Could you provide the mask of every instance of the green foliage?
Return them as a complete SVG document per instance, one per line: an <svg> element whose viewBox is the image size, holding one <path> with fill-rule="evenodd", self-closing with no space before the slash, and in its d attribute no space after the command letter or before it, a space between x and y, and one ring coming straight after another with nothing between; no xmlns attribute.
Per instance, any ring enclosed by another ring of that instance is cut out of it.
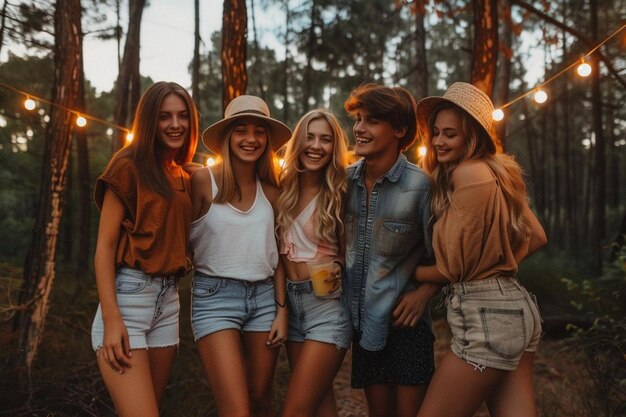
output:
<svg viewBox="0 0 626 417"><path fill-rule="evenodd" d="M585 360L586 379L591 382L593 393L581 396L582 405L590 415L610 417L624 415L626 411L626 247L622 247L615 261L608 266L604 275L595 279L584 280L579 283L569 279L563 279L569 292L575 295L571 303L580 313L593 317L592 326L585 327L571 324L567 327L571 333L571 340L573 348L584 356Z"/></svg>
<svg viewBox="0 0 626 417"><path fill-rule="evenodd" d="M583 260L577 260L566 254L556 255L549 255L545 249L521 262L519 269L518 276L520 280L528 290L536 294L542 306L551 309L555 309L559 312L570 312L573 310L567 298L562 296L566 291L566 286L563 280L566 277L570 277L573 282L579 282L583 280L586 267Z"/></svg>

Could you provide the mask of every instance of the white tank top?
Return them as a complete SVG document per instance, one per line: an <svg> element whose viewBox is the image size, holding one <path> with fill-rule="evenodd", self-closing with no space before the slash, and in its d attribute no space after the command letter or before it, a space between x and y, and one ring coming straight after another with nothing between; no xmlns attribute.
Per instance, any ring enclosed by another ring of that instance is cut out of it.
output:
<svg viewBox="0 0 626 417"><path fill-rule="evenodd" d="M193 253L193 263L196 270L211 276L233 278L248 281L259 281L273 276L278 260L278 254L274 232L274 214L272 206L265 196L260 182L257 177L256 195L252 206L245 212L233 207L230 203L221 204L212 203L206 214L191 223L190 236L189 240ZM213 199L217 194L218 188L212 173L207 166L210 174Z"/></svg>

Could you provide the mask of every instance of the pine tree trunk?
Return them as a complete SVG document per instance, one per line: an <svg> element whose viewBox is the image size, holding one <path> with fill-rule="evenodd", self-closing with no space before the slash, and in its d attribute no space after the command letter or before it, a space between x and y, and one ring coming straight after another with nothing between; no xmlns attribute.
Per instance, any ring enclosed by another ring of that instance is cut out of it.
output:
<svg viewBox="0 0 626 417"><path fill-rule="evenodd" d="M240 95L245 94L247 87L246 55L247 53L247 12L245 0L224 0L223 7L222 44L221 59L222 63L223 101L223 109L225 110L230 101Z"/></svg>
<svg viewBox="0 0 626 417"><path fill-rule="evenodd" d="M192 97L199 106L200 94L199 90L200 68L200 9L199 0L194 0L194 51L192 65Z"/></svg>
<svg viewBox="0 0 626 417"><path fill-rule="evenodd" d="M502 41L499 46L498 69L498 75L496 83L496 89L494 103L496 107L509 101L512 57L512 46L513 22L511 16L511 7L508 0L502 0L501 15L504 21L500 34ZM503 151L506 151L506 137L509 118L505 117L504 119L496 123L496 132Z"/></svg>
<svg viewBox="0 0 626 417"><path fill-rule="evenodd" d="M592 100L593 130L595 134L594 157L594 196L593 205L594 219L592 227L591 242L593 250L593 262L595 274L601 275L603 266L603 258L602 254L603 250L605 236L605 207L606 203L605 188L605 144L602 123L602 112L600 82L600 76L599 59L596 53L591 56L592 78L591 82ZM591 16L591 32L593 39L598 39L597 16L597 5L596 0L591 0L590 4Z"/></svg>
<svg viewBox="0 0 626 417"><path fill-rule="evenodd" d="M251 11L253 32L253 37L255 60L255 70L257 74L258 78L258 84L259 94L262 99L265 100L265 92L264 77L262 72L263 66L261 58L260 50L257 33L256 19L255 8L255 0L250 0Z"/></svg>
<svg viewBox="0 0 626 417"><path fill-rule="evenodd" d="M315 30L319 17L316 0L312 0L310 14L310 25L308 29L307 49L306 60L306 66L304 72L304 78L303 113L308 112L310 105L309 101L311 97L312 85L312 74L313 70L312 65L313 55L315 51L316 43L316 35Z"/></svg>
<svg viewBox="0 0 626 417"><path fill-rule="evenodd" d="M474 20L474 37L473 58L471 70L471 83L483 91L491 97L495 81L498 52L498 23L497 0L473 0Z"/></svg>
<svg viewBox="0 0 626 417"><path fill-rule="evenodd" d="M30 247L24 270L24 280L19 304L29 306L18 317L20 329L20 351L22 355L21 361L30 369L35 358L42 339L51 290L55 275L55 260L60 221L62 216L63 200L63 193L66 183L68 162L75 115L53 105L50 112L50 121L46 128L46 139L44 147L44 159L41 178L41 191L39 203L39 212L33 234L33 240ZM80 80L82 47L81 10L79 0L58 0L55 9L55 45L54 49L55 77L53 101L67 108L75 108Z"/></svg>
<svg viewBox="0 0 626 417"><path fill-rule="evenodd" d="M285 47L284 70L282 87L283 101L283 113L282 117L284 122L288 123L289 117L289 93L288 89L289 81L289 61L290 56L289 49L289 44L290 26L291 18L288 5L288 1L286 1L284 5L285 9L285 30L284 43Z"/></svg>
<svg viewBox="0 0 626 417"><path fill-rule="evenodd" d="M6 29L6 13L8 2L8 0L5 0L3 4L3 5L0 18L0 53L2 49L2 47L4 44L4 36Z"/></svg>
<svg viewBox="0 0 626 417"><path fill-rule="evenodd" d="M140 34L142 15L145 5L145 0L129 0L129 19L128 30L124 48L123 58L121 63L115 89L115 101L116 105L114 117L115 123L120 126L127 126L130 124L129 117L133 113L139 98L140 91L139 74L139 62ZM112 151L119 149L125 145L125 133L121 131L117 131L115 139L112 143Z"/></svg>
<svg viewBox="0 0 626 417"><path fill-rule="evenodd" d="M424 22L425 18L426 10L425 11L426 0L416 0L414 3L414 7L413 11L415 18L415 59L416 65L415 88L416 97L420 99L428 95L428 69L427 62L426 39L426 35Z"/></svg>
<svg viewBox="0 0 626 417"><path fill-rule="evenodd" d="M78 235L78 250L76 266L76 276L78 283L86 283L88 276L89 266L91 259L91 231L92 193L89 163L89 155L87 141L87 133L85 128L79 128L76 134L78 168L78 202L79 212ZM81 72L81 77L79 85L79 91L77 99L77 107L86 112L85 85L84 72ZM77 289L83 286L77 285Z"/></svg>

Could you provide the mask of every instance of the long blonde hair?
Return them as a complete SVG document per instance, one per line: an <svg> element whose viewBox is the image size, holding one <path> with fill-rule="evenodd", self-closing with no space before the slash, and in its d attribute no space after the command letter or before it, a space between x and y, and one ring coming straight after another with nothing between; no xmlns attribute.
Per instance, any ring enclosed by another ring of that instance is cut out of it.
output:
<svg viewBox="0 0 626 417"><path fill-rule="evenodd" d="M344 228L342 219L343 213L343 201L347 187L346 178L347 156L346 136L335 116L330 111L323 109L316 109L307 113L299 120L287 145L285 156L285 164L280 176L281 189L277 204L278 208L277 225L278 235L282 236L293 224L295 211L299 196L300 174L306 175L305 170L300 160L300 156L303 152L308 133L308 125L315 120L323 120L327 122L333 133L334 145L332 157L326 167L320 189L320 193L316 205L315 215L313 220L315 237L324 241L333 241L338 234L343 234Z"/></svg>
<svg viewBox="0 0 626 417"><path fill-rule="evenodd" d="M242 194L234 173L231 161L230 148L230 142L235 123L232 123L228 131L227 138L223 141L221 150L222 162L218 168L221 172L220 179L218 186L218 193L214 199L214 203L221 204L232 201L235 197L242 198ZM277 170L275 163L275 154L272 147L271 138L267 126L263 123L267 136L267 142L266 147L262 155L256 162L255 170L258 178L263 182L276 186L278 185Z"/></svg>
<svg viewBox="0 0 626 417"><path fill-rule="evenodd" d="M453 171L463 160L480 160L487 164L496 178L503 193L506 202L512 229L512 247L515 248L530 236L530 221L524 217L523 211L527 202L527 192L522 170L513 157L507 154L494 151L494 145L495 140L491 132L486 132L470 115L454 104L447 102L443 102L436 106L431 113L428 120L427 131L422 133L422 144L427 150L425 157L421 161L421 165L431 176L434 186L431 208L435 217L440 218L450 204L453 189L451 180ZM462 133L465 138L466 147L460 158L453 162L439 163L432 142L434 124L438 113L443 110L451 110L460 117Z"/></svg>

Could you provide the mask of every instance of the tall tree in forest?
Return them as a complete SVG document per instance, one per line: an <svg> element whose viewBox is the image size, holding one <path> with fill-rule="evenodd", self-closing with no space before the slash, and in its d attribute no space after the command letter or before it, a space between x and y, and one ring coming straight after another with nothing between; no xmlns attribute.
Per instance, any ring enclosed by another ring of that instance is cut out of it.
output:
<svg viewBox="0 0 626 417"><path fill-rule="evenodd" d="M594 202L593 206L594 220L591 234L593 253L593 264L595 273L601 275L603 267L603 248L605 236L606 208L606 192L605 194L606 181L605 177L606 169L605 142L602 122L602 109L600 85L600 74L599 57L595 52L591 57L592 77L591 83L592 123L595 139L593 159L594 161ZM591 19L590 30L592 38L595 42L599 41L598 30L597 0L590 0L590 7Z"/></svg>
<svg viewBox="0 0 626 417"><path fill-rule="evenodd" d="M198 103L200 99L199 89L200 67L200 4L199 0L194 0L194 51L192 65L192 96L196 103Z"/></svg>
<svg viewBox="0 0 626 417"><path fill-rule="evenodd" d="M313 82L312 74L313 72L313 60L317 43L317 36L316 31L319 30L320 24L320 11L316 0L312 0L310 7L310 24L307 31L306 52L306 64L304 72L304 87L303 102L304 106L303 113L307 112L310 107L310 102L312 94Z"/></svg>
<svg viewBox="0 0 626 417"><path fill-rule="evenodd" d="M495 81L498 50L498 15L497 0L472 0L474 12L474 37L473 58L471 72L471 83L478 87L488 95L492 95L493 88Z"/></svg>
<svg viewBox="0 0 626 417"><path fill-rule="evenodd" d="M290 61L291 63L289 46L291 42L290 36L291 30L291 15L289 7L289 0L284 0L283 5L285 13L285 26L284 43L285 47L284 68L284 76L282 84L283 106L283 112L282 117L285 121L289 120L289 95L290 73Z"/></svg>
<svg viewBox="0 0 626 417"><path fill-rule="evenodd" d="M221 53L222 71L222 95L223 109L225 110L229 102L236 97L245 93L247 88L246 56L247 54L247 12L245 0L224 0L223 7L222 32L222 49Z"/></svg>
<svg viewBox="0 0 626 417"><path fill-rule="evenodd" d="M258 95L265 100L265 89L266 91L264 80L264 68L261 61L261 53L258 38L255 9L255 0L250 0L252 23L253 32L254 60L252 71L253 75L255 73L257 77L258 89Z"/></svg>
<svg viewBox="0 0 626 417"><path fill-rule="evenodd" d="M426 12L426 7L427 0L414 0L411 6L411 11L414 17L415 29L414 28L415 42L415 91L416 97L424 97L428 96L428 71L426 45L426 32L424 23Z"/></svg>
<svg viewBox="0 0 626 417"><path fill-rule="evenodd" d="M120 126L127 126L130 122L129 118L134 112L138 102L141 91L139 70L140 56L140 37L142 14L145 6L146 0L129 0L129 21L123 56L115 86L115 97L116 105L114 119L116 124ZM114 151L124 146L125 140L124 132L118 130L115 138L112 142L112 150Z"/></svg>
<svg viewBox="0 0 626 417"><path fill-rule="evenodd" d="M2 50L2 48L4 44L4 36L6 29L6 19L8 0L4 0L1 12L0 19L0 53Z"/></svg>
<svg viewBox="0 0 626 417"><path fill-rule="evenodd" d="M92 193L89 163L89 155L87 143L87 131L83 128L76 132L77 153L78 165L78 201L79 213L78 236L78 255L76 259L76 276L79 283L86 283L91 257L91 218L92 206L91 201ZM79 90L77 98L77 108L86 113L85 80L84 71L81 71L79 85ZM84 68L82 62L83 57L81 53L81 69Z"/></svg>
<svg viewBox="0 0 626 417"><path fill-rule="evenodd" d="M503 25L499 25L500 29L499 42L499 53L497 63L498 70L494 95L494 104L497 105L509 102L511 76L511 72L513 49L512 50L513 38L513 33L517 31L511 16L511 8L509 0L501 0L499 14ZM503 150L506 150L506 134L508 122L508 117L496 124L496 132L502 146Z"/></svg>
<svg viewBox="0 0 626 417"><path fill-rule="evenodd" d="M20 330L21 361L30 368L35 357L42 338L51 290L55 275L55 259L60 220L62 216L63 196L67 174L67 168L75 115L57 106L52 106L50 113L50 121L46 129L39 210L31 246L24 267L24 280L20 297L20 305L27 307L16 317ZM66 108L76 108L81 72L82 37L81 24L81 9L79 0L58 0L55 9L55 45L54 49L55 77L53 101Z"/></svg>

